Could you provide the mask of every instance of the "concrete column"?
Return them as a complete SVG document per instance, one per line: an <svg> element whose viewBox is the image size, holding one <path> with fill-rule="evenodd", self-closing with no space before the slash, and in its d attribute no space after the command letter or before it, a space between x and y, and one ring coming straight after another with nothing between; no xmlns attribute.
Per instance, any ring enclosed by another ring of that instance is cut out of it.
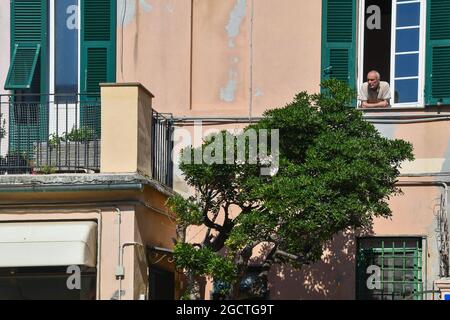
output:
<svg viewBox="0 0 450 320"><path fill-rule="evenodd" d="M443 279L436 280L435 283L441 294L441 300L450 300L450 278L441 278Z"/></svg>
<svg viewBox="0 0 450 320"><path fill-rule="evenodd" d="M153 95L139 83L115 83L111 84L101 84L101 173L135 173L137 172L150 177L152 176L151 160L151 145L152 101Z"/></svg>

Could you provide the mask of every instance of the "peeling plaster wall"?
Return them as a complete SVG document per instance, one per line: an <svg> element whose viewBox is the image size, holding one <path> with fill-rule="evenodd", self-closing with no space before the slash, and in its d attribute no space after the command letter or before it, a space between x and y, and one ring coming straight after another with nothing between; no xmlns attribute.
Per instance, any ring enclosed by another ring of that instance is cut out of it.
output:
<svg viewBox="0 0 450 320"><path fill-rule="evenodd" d="M281 107L292 100L295 94L301 91L318 92L319 88L321 71L321 41L322 1L300 0L254 0L253 55L253 115L261 115L267 108Z"/></svg>
<svg viewBox="0 0 450 320"><path fill-rule="evenodd" d="M170 0L118 0L117 27L117 82L140 82L158 97L154 101L154 108L161 112L169 111L170 108L182 110L189 104L190 54L190 1Z"/></svg>
<svg viewBox="0 0 450 320"><path fill-rule="evenodd" d="M243 114L248 107L249 67L248 51L249 37L249 31L248 0L218 1L196 0L194 4L194 26L193 33L194 37L193 50L193 84L192 109L199 110L206 115L219 110L223 111L228 109L230 115L238 113L240 108Z"/></svg>
<svg viewBox="0 0 450 320"><path fill-rule="evenodd" d="M299 91L318 92L320 79L321 35L321 2L304 0L223 0L219 1L205 0L182 1L178 0L127 0L127 11L124 0L119 0L118 21L118 56L117 81L140 81L155 95L154 106L159 112L172 112L176 116L259 116L267 108L283 106ZM277 269L272 272L272 298L289 299L353 299L355 292L355 237L350 234L337 235L321 262L298 272L285 269ZM437 276L438 266L433 206L440 193L439 188L427 187L403 187L404 195L391 200L393 219L376 219L373 228L373 235L409 235L414 234L427 236L429 257L427 271L428 285ZM447 121L410 124L376 124L382 135L389 138L401 138L413 143L416 162L404 164L402 173L425 173L448 172L450 168L450 127ZM187 195L190 191L176 169L175 189ZM185 128L192 133L193 127Z"/></svg>
<svg viewBox="0 0 450 320"><path fill-rule="evenodd" d="M158 111L171 112L179 116L249 116L259 116L266 108L282 106L301 90L318 91L320 79L321 19L321 1L293 0L281 0L276 2L267 0L194 0L190 1L170 0L118 0L117 80L129 82L140 81L155 95L155 106ZM124 36L122 46L122 27Z"/></svg>

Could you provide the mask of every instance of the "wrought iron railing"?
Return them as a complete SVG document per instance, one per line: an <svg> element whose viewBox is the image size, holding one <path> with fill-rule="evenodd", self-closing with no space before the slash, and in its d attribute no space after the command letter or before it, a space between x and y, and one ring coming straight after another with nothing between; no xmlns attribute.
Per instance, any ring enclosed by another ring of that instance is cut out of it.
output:
<svg viewBox="0 0 450 320"><path fill-rule="evenodd" d="M100 139L101 135L100 116L100 97L91 95L69 94L62 94L58 95L48 94L35 95L31 94L14 95L0 95L0 174L19 174L34 173L39 174L81 172L98 172L100 168Z"/></svg>
<svg viewBox="0 0 450 320"><path fill-rule="evenodd" d="M0 95L0 174L33 174L99 172L100 168L101 128L101 111L100 96L75 94L69 95L59 95L45 94L35 95L27 94L19 95ZM170 187L173 185L173 167L171 155L173 147L172 137L173 127L172 115L159 113L153 110L151 135L152 139L152 152L151 157L153 178Z"/></svg>
<svg viewBox="0 0 450 320"><path fill-rule="evenodd" d="M173 187L173 164L172 160L173 142L172 136L174 127L173 126L173 119L171 114L164 114L153 111L152 128L152 170L153 178L169 187Z"/></svg>

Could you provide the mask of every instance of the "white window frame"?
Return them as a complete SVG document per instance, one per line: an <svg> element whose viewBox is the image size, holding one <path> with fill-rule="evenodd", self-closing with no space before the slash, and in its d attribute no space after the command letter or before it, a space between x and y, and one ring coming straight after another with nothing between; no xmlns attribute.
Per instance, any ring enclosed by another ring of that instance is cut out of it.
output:
<svg viewBox="0 0 450 320"><path fill-rule="evenodd" d="M419 44L418 95L418 102L410 103L395 103L395 56L396 34L396 26L397 0L392 0L392 11L391 16L395 18L391 20L391 72L390 76L391 102L390 100L391 107L397 107L401 108L410 107L424 107L425 66L426 58L426 13L427 7L426 0L414 0L398 2L403 4L412 3L420 3L420 21ZM366 75L364 75L364 45L365 15L365 0L360 0L359 12L358 51L358 77L357 82L358 90L366 80Z"/></svg>

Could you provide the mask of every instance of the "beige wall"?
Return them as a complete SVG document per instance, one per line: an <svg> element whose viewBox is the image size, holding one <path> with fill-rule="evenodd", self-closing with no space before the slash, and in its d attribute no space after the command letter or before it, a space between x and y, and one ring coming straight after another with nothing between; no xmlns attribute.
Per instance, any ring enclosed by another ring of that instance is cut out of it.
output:
<svg viewBox="0 0 450 320"><path fill-rule="evenodd" d="M119 236L121 244L127 243L136 243L140 245L125 246L123 259L125 274L120 287L125 291L121 299L139 299L142 295L146 296L148 291L147 267L148 267L146 252L147 246L156 246L169 249L173 247L172 239L176 236L174 218L165 206L167 196L148 186L139 192L118 192L40 193L17 193L13 195L1 194L0 203L16 203L15 207L9 206L0 208L0 222L15 221L42 221L93 220L98 223L98 253L100 257L98 264L98 282L97 299L110 300L119 290L119 280L115 277L116 268L119 263ZM107 203L124 202L117 207ZM173 260L165 266L174 269ZM120 226L119 223L119 213L120 209Z"/></svg>
<svg viewBox="0 0 450 320"><path fill-rule="evenodd" d="M118 222L116 210L95 207L85 208L67 207L61 206L58 208L50 208L34 209L29 207L18 209L2 209L0 212L0 222L15 221L54 221L95 220L98 225L98 243L100 244L96 250L100 250L100 258L97 262L97 283L98 287L97 292L97 298L107 300L112 298L119 287L119 282L115 276L116 267L118 264L119 245L118 240ZM134 209L131 207L121 207L122 222L120 226L121 238L121 242L133 241L133 233ZM133 288L133 278L126 274L125 278L122 282L122 287L125 292L123 299L129 299L133 298L132 292L129 288ZM125 270L133 270L133 262L129 252L125 252L124 259L124 264Z"/></svg>
<svg viewBox="0 0 450 320"><path fill-rule="evenodd" d="M123 83L119 84L101 84L101 110L102 114L101 121L101 130L102 134L101 145L101 172L106 173L129 173L138 172L146 176L152 176L151 159L151 136L152 132L151 128L152 116L152 94L141 85L136 83Z"/></svg>
<svg viewBox="0 0 450 320"><path fill-rule="evenodd" d="M267 108L283 105L301 90L318 91L320 81L321 33L321 2L304 0L281 0L276 2L267 0L227 0L217 1L203 0L183 1L165 0L127 1L125 10L124 0L118 0L117 78L119 82L141 82L155 94L154 108L161 112L171 112L178 116L188 115L203 116L221 115L232 116L258 116ZM124 36L122 40L122 27Z"/></svg>

